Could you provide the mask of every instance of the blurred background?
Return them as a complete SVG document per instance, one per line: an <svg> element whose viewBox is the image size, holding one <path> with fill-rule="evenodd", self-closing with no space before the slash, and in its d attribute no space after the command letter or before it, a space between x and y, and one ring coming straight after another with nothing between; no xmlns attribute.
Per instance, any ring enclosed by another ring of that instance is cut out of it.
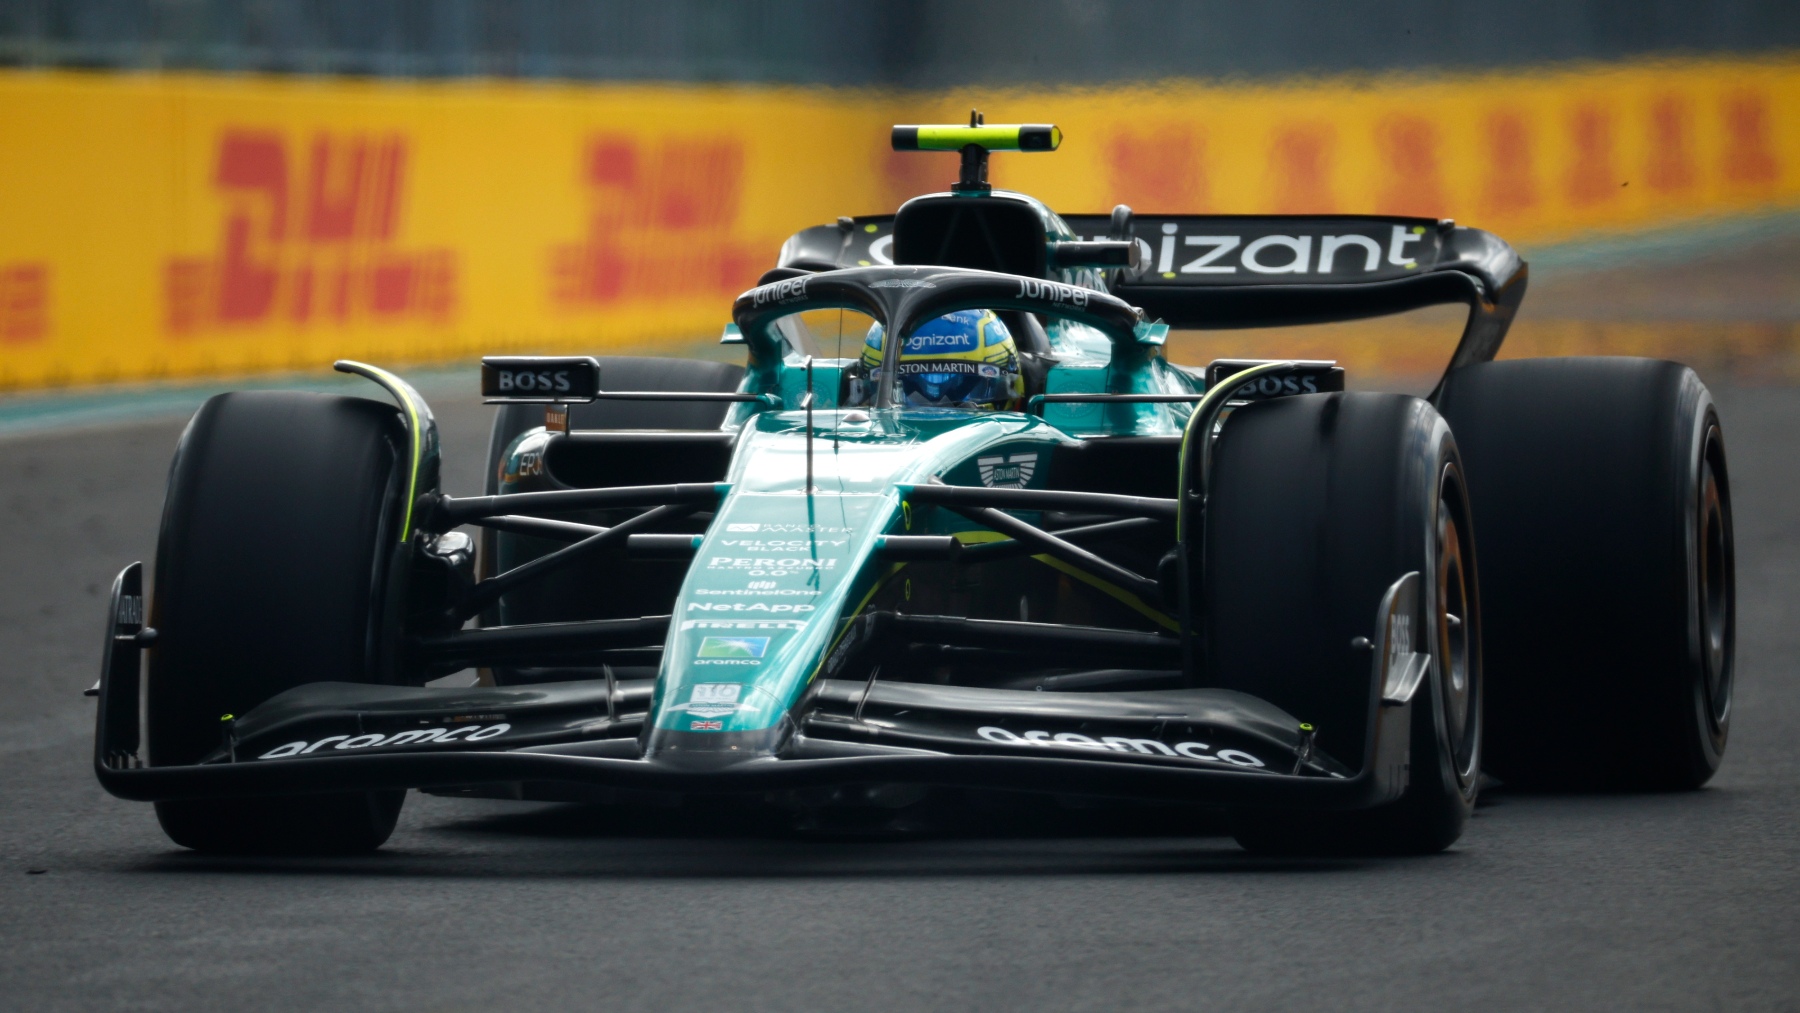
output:
<svg viewBox="0 0 1800 1013"><path fill-rule="evenodd" d="M1504 355L1606 353L1674 357L1742 383L1800 380L1800 3L1789 0L1516 0L1370 0L1177 3L1107 0L657 0L0 0L0 391L31 393L150 382L202 382L322 370L337 356L419 367L505 351L703 351L788 234L843 214L880 213L954 178L954 156L895 155L886 147L890 123L959 121L978 104L992 121L1058 122L1068 139L1055 155L996 155L993 178L1069 212L1103 212L1122 201L1144 212L1367 212L1446 216L1500 233L1533 262L1532 291ZM1458 329L1454 313L1325 328L1181 334L1170 349L1179 361L1257 354L1338 358L1359 374L1417 375L1442 367Z"/></svg>

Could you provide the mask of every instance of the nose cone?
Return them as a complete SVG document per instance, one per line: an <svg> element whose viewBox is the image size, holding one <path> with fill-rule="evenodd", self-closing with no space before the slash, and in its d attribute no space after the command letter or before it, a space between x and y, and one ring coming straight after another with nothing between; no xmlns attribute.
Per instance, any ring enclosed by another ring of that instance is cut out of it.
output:
<svg viewBox="0 0 1800 1013"><path fill-rule="evenodd" d="M717 771L754 760L771 758L786 741L791 730L790 722L785 718L772 727L746 731L689 731L667 728L652 728L647 736L644 758L661 766L695 772Z"/></svg>

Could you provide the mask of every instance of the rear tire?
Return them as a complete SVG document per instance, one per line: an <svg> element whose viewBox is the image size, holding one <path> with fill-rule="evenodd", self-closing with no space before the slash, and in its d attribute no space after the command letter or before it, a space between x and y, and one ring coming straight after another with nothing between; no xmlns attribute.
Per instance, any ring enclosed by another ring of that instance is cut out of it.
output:
<svg viewBox="0 0 1800 1013"><path fill-rule="evenodd" d="M1441 851L1459 838L1475 802L1482 747L1481 615L1467 497L1456 445L1444 420L1427 402L1401 395L1344 393L1290 397L1245 406L1232 415L1216 445L1206 525L1205 636L1209 672L1215 684L1264 698L1317 728L1317 746L1356 770L1364 757L1373 657L1351 641L1375 636L1378 606L1387 588L1408 572L1419 571L1428 619L1426 641L1433 668L1412 703L1410 782L1400 799L1368 810L1340 813L1239 810L1231 814L1234 837L1249 851L1271 854L1414 854Z"/></svg>
<svg viewBox="0 0 1800 1013"><path fill-rule="evenodd" d="M1450 374L1439 401L1463 448L1478 525L1491 672L1489 768L1508 785L1549 789L1683 790L1705 784L1722 761L1730 724L1735 636L1735 571L1729 484L1722 431L1709 391L1690 368L1666 361L1618 357L1513 360L1472 366Z"/></svg>
<svg viewBox="0 0 1800 1013"><path fill-rule="evenodd" d="M221 746L221 716L243 714L279 692L315 681L377 682L375 617L402 507L402 429L395 409L364 399L291 392L247 392L214 396L195 414L175 453L159 540L151 619L159 638L148 654L147 745L151 766L194 764ZM339 853L374 850L392 834L404 797L401 790L292 797L158 802L155 809L165 833L176 843L199 851L253 853Z"/></svg>

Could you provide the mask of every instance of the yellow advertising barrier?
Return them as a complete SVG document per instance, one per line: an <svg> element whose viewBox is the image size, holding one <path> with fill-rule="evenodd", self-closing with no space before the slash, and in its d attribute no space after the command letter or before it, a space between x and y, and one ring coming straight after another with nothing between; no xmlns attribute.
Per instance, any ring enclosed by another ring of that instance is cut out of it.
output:
<svg viewBox="0 0 1800 1013"><path fill-rule="evenodd" d="M889 123L956 120L977 103L996 121L1057 122L1068 137L1058 154L996 155L993 178L1070 211L1104 211L1121 201L1148 212L1387 212L1446 216L1491 229L1526 247L1575 235L1800 204L1800 60L1629 65L1435 80L1331 80L1277 87L1177 84L1112 90L888 95L796 89L370 81L0 72L0 389L315 368L341 355L392 363L454 360L492 351L601 350L702 339L725 323L729 301L771 263L787 234L842 214L881 212L954 179L955 156L887 151Z"/></svg>

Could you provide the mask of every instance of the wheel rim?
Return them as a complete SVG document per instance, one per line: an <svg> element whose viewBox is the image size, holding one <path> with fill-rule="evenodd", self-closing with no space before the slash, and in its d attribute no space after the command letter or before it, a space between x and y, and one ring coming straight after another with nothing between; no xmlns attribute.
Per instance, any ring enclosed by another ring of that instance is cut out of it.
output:
<svg viewBox="0 0 1800 1013"><path fill-rule="evenodd" d="M1469 533L1459 477L1453 467L1445 469L1438 499L1436 534L1436 582L1435 621L1437 637L1437 663L1440 667L1445 730L1458 775L1466 783L1475 775L1478 759L1480 682L1479 659L1479 617L1475 608L1467 540Z"/></svg>
<svg viewBox="0 0 1800 1013"><path fill-rule="evenodd" d="M1719 480L1721 444L1716 426L1708 430L1701 466L1700 501L1697 513L1698 593L1702 679L1706 712L1715 736L1723 728L1729 716L1732 685L1732 627L1734 615L1734 563L1728 511Z"/></svg>

